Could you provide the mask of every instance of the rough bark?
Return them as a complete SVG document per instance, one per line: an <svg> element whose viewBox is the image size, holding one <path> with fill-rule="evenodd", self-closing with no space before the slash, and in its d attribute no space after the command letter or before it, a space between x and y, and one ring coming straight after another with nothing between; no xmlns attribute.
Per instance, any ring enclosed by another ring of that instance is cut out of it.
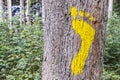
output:
<svg viewBox="0 0 120 80"><path fill-rule="evenodd" d="M24 18L24 0L20 0L20 25L22 26Z"/></svg>
<svg viewBox="0 0 120 80"><path fill-rule="evenodd" d="M100 80L100 79L102 72L103 55L104 51L105 33L105 27L107 22L107 18L108 12L107 14L108 8L107 9L108 4L108 0L43 0L42 3L42 15L44 27L43 26L44 32L44 38L45 42L44 47L43 64L42 73L42 80ZM70 9L72 6L76 6L79 11L81 9L86 12L90 12L90 14L94 16L94 21L92 22L92 26L95 30L96 32L94 41L89 52L89 55L86 61L86 63L84 68L83 73L76 76L73 75L71 71L71 62L73 58L79 50L79 49L81 45L81 39L78 34L76 34L72 27L72 19L70 15Z"/></svg>
<svg viewBox="0 0 120 80"><path fill-rule="evenodd" d="M8 15L9 27L10 29L12 26L12 9L11 11L12 0L7 0L7 5Z"/></svg>
<svg viewBox="0 0 120 80"><path fill-rule="evenodd" d="M0 21L2 21L3 17L3 0L0 0Z"/></svg>

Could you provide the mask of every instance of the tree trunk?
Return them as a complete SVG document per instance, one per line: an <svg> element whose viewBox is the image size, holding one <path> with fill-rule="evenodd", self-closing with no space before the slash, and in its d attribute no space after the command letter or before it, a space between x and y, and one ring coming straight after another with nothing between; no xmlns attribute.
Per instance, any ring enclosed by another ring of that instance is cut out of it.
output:
<svg viewBox="0 0 120 80"><path fill-rule="evenodd" d="M43 0L42 3L43 12L42 14L44 27L44 41L45 39L44 48L43 62L42 73L42 80L100 80L100 79L102 72L103 55L104 51L105 35L105 27L107 22L108 0L55 0Z"/></svg>
<svg viewBox="0 0 120 80"><path fill-rule="evenodd" d="M3 0L0 0L0 21L2 21L3 17Z"/></svg>
<svg viewBox="0 0 120 80"><path fill-rule="evenodd" d="M24 16L24 1L22 0L20 0L20 24L22 27Z"/></svg>
<svg viewBox="0 0 120 80"><path fill-rule="evenodd" d="M9 27L10 29L12 26L12 12L11 7L12 1L11 0L7 0L7 5L8 15Z"/></svg>
<svg viewBox="0 0 120 80"><path fill-rule="evenodd" d="M113 5L113 0L109 0L109 4L108 11L108 17L109 19L112 15Z"/></svg>
<svg viewBox="0 0 120 80"><path fill-rule="evenodd" d="M27 23L25 24L30 25L30 0L26 0L26 17Z"/></svg>

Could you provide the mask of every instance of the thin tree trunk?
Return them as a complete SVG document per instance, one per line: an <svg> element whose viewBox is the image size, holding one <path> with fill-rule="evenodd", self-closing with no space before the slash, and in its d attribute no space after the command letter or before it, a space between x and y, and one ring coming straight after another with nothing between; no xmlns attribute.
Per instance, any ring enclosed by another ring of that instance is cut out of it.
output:
<svg viewBox="0 0 120 80"><path fill-rule="evenodd" d="M27 23L25 24L30 25L30 0L26 0L26 7L27 5L26 10L26 17Z"/></svg>
<svg viewBox="0 0 120 80"><path fill-rule="evenodd" d="M2 21L3 17L3 0L0 0L0 21Z"/></svg>
<svg viewBox="0 0 120 80"><path fill-rule="evenodd" d="M109 19L112 15L113 5L113 0L109 0L109 4L108 11L108 17Z"/></svg>
<svg viewBox="0 0 120 80"><path fill-rule="evenodd" d="M105 33L105 27L107 22L108 0L55 0L43 0L42 3L42 7L43 11L42 15L44 27L44 42L45 40L44 47L43 63L42 72L42 80L100 80L100 79L102 72L103 55L104 51Z"/></svg>
<svg viewBox="0 0 120 80"><path fill-rule="evenodd" d="M20 24L22 27L24 16L24 1L22 0L20 0Z"/></svg>
<svg viewBox="0 0 120 80"><path fill-rule="evenodd" d="M8 15L9 27L10 29L12 26L12 9L11 11L12 0L7 0L7 5Z"/></svg>

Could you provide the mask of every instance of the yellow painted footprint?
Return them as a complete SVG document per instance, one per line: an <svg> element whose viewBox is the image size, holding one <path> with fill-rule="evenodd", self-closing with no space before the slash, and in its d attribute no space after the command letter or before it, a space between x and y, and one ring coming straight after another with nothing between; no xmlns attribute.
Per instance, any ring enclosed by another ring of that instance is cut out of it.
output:
<svg viewBox="0 0 120 80"><path fill-rule="evenodd" d="M92 22L94 18L93 17L92 15L91 17L89 12L85 12L85 14L82 10L78 11L77 11L76 7L72 7L71 10L71 15L73 18L72 23L72 27L76 33L80 35L81 41L82 39L81 47L78 52L74 57L71 63L71 69L74 75L77 75L82 73L83 71L83 70L86 60L87 59L90 47L91 46L94 39L95 31L92 27L91 24L87 24L89 23L84 20L77 17L79 16L83 18L84 17L88 18L90 22Z"/></svg>

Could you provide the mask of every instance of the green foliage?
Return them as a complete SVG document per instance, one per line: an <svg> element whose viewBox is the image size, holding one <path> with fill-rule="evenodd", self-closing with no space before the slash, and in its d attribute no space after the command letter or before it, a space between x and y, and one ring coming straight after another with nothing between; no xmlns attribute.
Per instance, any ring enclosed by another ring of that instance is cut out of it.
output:
<svg viewBox="0 0 120 80"><path fill-rule="evenodd" d="M113 71L109 71L103 70L103 73L102 80L120 80L120 75L117 74Z"/></svg>
<svg viewBox="0 0 120 80"><path fill-rule="evenodd" d="M119 76L120 72L120 57L119 59L120 51L120 16L118 16L115 12L113 15L109 20L107 28L106 41L105 55L104 60L104 70L103 77L104 79L102 80L120 80L120 74Z"/></svg>
<svg viewBox="0 0 120 80"><path fill-rule="evenodd" d="M120 0L116 0L116 1L113 6L113 10L118 14L120 15L120 11L119 13L120 9Z"/></svg>
<svg viewBox="0 0 120 80"><path fill-rule="evenodd" d="M41 64L42 60L43 46L43 32L41 24L41 19L39 18L36 20L35 20L34 24L27 26L26 25L20 26L19 27L18 22L15 18L16 21L13 20L14 23L13 24L12 29L9 29L7 26L7 22L1 22L0 25L0 58L0 80L40 80L41 76Z"/></svg>

